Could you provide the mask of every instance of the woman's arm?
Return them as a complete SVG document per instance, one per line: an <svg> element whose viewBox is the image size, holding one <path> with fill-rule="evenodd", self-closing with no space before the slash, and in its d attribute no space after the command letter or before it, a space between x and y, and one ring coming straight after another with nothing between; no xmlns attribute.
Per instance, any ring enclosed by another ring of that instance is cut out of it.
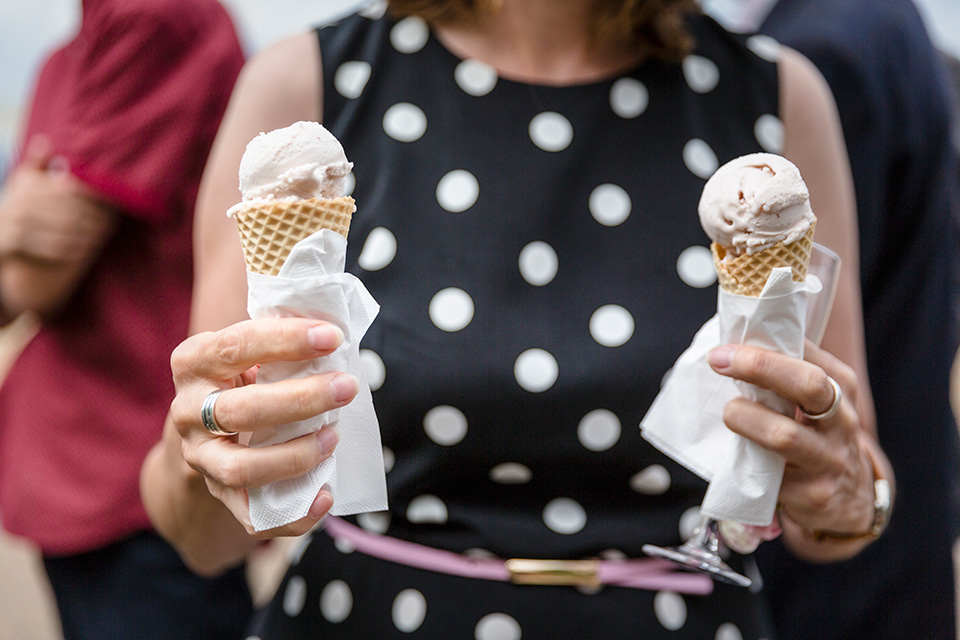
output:
<svg viewBox="0 0 960 640"><path fill-rule="evenodd" d="M821 346L853 368L859 378L861 402L857 407L863 425L870 433L875 434L875 415L868 382L859 276L859 242L853 181L838 113L827 83L813 65L803 55L784 47L779 67L781 116L785 131L783 155L796 164L809 188L812 208L817 216L815 241L834 250L843 261L834 305Z"/></svg>
<svg viewBox="0 0 960 640"><path fill-rule="evenodd" d="M734 431L784 455L787 461L781 493L784 542L799 558L820 562L850 558L866 545L868 539L817 541L808 532L819 529L845 533L867 532L873 520L874 478L872 456L883 476L893 482L891 466L875 441L875 415L868 383L859 279L857 222L852 179L835 104L823 78L807 60L792 50L783 49L780 64L781 117L785 127L784 155L798 166L811 192L811 203L817 216L816 240L837 252L843 261L836 300L823 342L823 350L808 344L807 363L746 347L719 352L711 361L717 372L774 389L814 414L827 408L835 395L826 375L840 383L844 398L837 416L819 421L785 417L742 399L731 402L725 412L725 423Z"/></svg>
<svg viewBox="0 0 960 640"><path fill-rule="evenodd" d="M190 326L191 334L216 331L246 318L246 276L236 223L226 215L226 210L239 201L238 168L246 143L261 132L283 127L300 120L320 119L322 85L317 38L312 31L282 41L250 59L240 75L210 154L198 197L195 224L195 276ZM234 514L209 491L208 478L188 465L183 452L189 443L181 437L171 411L161 440L148 455L141 473L141 491L145 505L158 531L175 545L193 569L203 573L216 573L240 561L256 543ZM190 345L206 345L221 338L203 333ZM190 382L182 380L177 393Z"/></svg>

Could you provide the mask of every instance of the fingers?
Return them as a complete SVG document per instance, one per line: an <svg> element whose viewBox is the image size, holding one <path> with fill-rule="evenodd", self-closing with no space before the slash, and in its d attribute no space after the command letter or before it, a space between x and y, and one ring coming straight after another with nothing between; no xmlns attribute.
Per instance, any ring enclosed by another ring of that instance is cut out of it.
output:
<svg viewBox="0 0 960 640"><path fill-rule="evenodd" d="M307 419L347 404L356 394L359 388L357 379L352 375L333 372L296 379L285 380L270 384L251 385L227 390L220 395L214 408L214 418L222 430L230 432L255 430Z"/></svg>
<svg viewBox="0 0 960 640"><path fill-rule="evenodd" d="M45 168L52 155L52 143L49 137L44 134L36 134L31 136L23 151L22 164L28 166L39 169Z"/></svg>
<svg viewBox="0 0 960 640"><path fill-rule="evenodd" d="M729 345L712 350L708 356L708 360L713 369L717 372L772 391L796 404L809 414L818 414L827 411L833 404L836 398L836 392L824 368L812 363L765 349L743 345L739 346ZM826 352L815 348L814 357L838 372L846 366L835 359L829 361ZM843 374L845 379L851 375Z"/></svg>
<svg viewBox="0 0 960 640"><path fill-rule="evenodd" d="M239 323L220 331L197 334L178 346L172 355L171 362L175 380L187 381L191 379L229 380L258 364L282 361L299 361L327 355L339 347L343 340L343 332L335 325L313 319L293 318L251 320Z"/></svg>
<svg viewBox="0 0 960 640"><path fill-rule="evenodd" d="M249 500L247 490L227 489L217 485L208 479L208 486L212 494L224 503L242 525L250 536L258 540L265 540L283 536L300 536L315 527L320 520L328 514L333 505L333 497L325 488L320 490L309 510L307 516L284 526L263 531L255 531L249 517Z"/></svg>
<svg viewBox="0 0 960 640"><path fill-rule="evenodd" d="M854 369L846 364L830 353L808 340L805 345L804 359L821 368L840 385L845 398L849 400L853 406L857 406L858 396L858 380Z"/></svg>
<svg viewBox="0 0 960 640"><path fill-rule="evenodd" d="M804 425L765 406L741 397L728 402L724 410L724 422L729 429L769 450L779 454L785 458L789 464L795 465L813 473L842 473L846 463L846 451L835 446L831 439L826 438L817 430Z"/></svg>
<svg viewBox="0 0 960 640"><path fill-rule="evenodd" d="M213 438L184 451L187 462L217 484L227 489L247 489L302 476L331 456L339 440L339 435L335 429L326 427L317 432L305 435L287 442L263 447L247 447L227 438Z"/></svg>

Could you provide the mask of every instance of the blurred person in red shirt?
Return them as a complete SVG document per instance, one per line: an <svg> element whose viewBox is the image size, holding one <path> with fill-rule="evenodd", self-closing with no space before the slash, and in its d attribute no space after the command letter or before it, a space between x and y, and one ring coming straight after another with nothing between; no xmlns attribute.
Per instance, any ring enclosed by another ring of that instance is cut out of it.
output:
<svg viewBox="0 0 960 640"><path fill-rule="evenodd" d="M153 533L139 496L138 473L147 450L158 440L174 391L169 371L169 352L186 336L192 283L192 213L202 169L244 57L227 11L214 0L157 0L148 3L117 0L83 0L81 25L75 38L52 54L39 74L23 137L24 151L0 193L0 326L27 312L39 317L43 326L14 364L0 391L0 512L3 527L40 547L67 638L239 638L252 607L241 567L214 578L192 575L172 548Z"/></svg>

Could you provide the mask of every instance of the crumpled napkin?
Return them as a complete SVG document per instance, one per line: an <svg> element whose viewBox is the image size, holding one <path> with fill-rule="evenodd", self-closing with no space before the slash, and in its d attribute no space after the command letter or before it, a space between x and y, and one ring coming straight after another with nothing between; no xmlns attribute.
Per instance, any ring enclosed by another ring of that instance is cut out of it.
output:
<svg viewBox="0 0 960 640"><path fill-rule="evenodd" d="M335 232L324 229L298 242L276 277L248 272L248 312L251 318L280 317L304 317L324 319L339 326L345 337L343 344L330 356L303 362L264 363L257 374L257 383L267 383L336 370L351 373L360 380L358 395L348 405L306 420L254 431L248 445L256 447L285 442L328 426L338 428L340 441L333 455L303 477L278 482L249 491L250 518L255 530L260 531L288 524L305 517L318 491L327 484L334 498L332 515L345 515L387 509L387 496L379 428L370 389L359 363L359 343L379 311L379 306L360 281L353 274L344 273L347 240Z"/></svg>
<svg viewBox="0 0 960 640"><path fill-rule="evenodd" d="M697 332L691 345L678 359L661 391L641 422L641 435L662 452L710 482L701 509L701 515L759 526L771 525L774 515L785 463L783 458L732 432L724 425L722 416L726 403L741 394L787 415L793 416L796 406L771 392L721 375L712 370L705 358L711 349L724 344L746 344L763 347L796 357L803 355L807 298L823 288L817 276L809 275L805 283L793 282L790 267L773 270L760 296L756 298L738 295L718 289L718 313Z"/></svg>

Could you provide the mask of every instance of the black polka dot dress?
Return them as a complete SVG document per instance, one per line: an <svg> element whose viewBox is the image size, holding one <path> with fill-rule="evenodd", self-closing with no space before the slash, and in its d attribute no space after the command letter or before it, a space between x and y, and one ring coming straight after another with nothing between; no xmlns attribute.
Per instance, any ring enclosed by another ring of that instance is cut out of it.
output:
<svg viewBox="0 0 960 640"><path fill-rule="evenodd" d="M575 87L541 86L510 81L479 60L461 60L444 48L420 19L393 20L374 7L319 31L324 83L323 123L340 139L355 168L348 185L358 204L349 238L348 269L362 279L383 309L360 347L382 429L391 510L350 519L370 531L468 555L541 558L640 557L643 543L678 544L696 525L705 483L641 440L638 425L672 364L716 307L715 274L696 208L704 182L721 163L745 153L780 150L784 136L777 103L776 45L770 40L733 37L704 16L690 19L697 46L681 63L647 62L622 76ZM525 586L439 574L369 557L320 530L295 550L289 574L251 632L251 638L427 638L497 640L576 638L704 638L730 640L772 638L762 591L718 585L709 597L640 589ZM751 558L733 556L731 564L759 579Z"/></svg>

